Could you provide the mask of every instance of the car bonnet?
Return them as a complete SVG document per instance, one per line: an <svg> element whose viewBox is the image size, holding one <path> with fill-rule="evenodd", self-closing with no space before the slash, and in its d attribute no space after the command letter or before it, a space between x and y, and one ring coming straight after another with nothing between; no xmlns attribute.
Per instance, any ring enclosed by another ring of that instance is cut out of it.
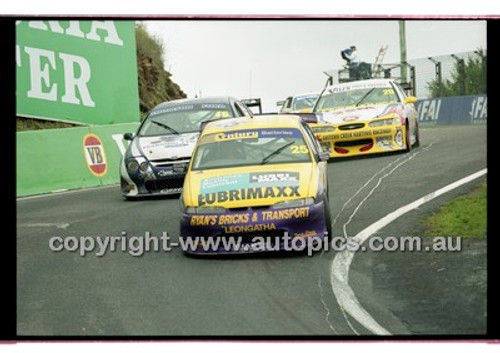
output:
<svg viewBox="0 0 500 353"><path fill-rule="evenodd" d="M316 197L318 186L317 167L312 163L288 163L284 164L275 164L194 171L188 172L183 189L183 198L185 205L193 207L208 206L231 208L265 206L273 205L279 202L301 198Z"/></svg>

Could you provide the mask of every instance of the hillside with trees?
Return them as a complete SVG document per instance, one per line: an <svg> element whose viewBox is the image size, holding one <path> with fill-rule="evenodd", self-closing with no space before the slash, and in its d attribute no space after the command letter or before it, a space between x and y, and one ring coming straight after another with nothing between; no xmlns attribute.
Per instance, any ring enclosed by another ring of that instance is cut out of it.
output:
<svg viewBox="0 0 500 353"><path fill-rule="evenodd" d="M160 39L148 33L142 22L137 22L136 27L137 61L138 71L138 79L139 93L141 117L149 110L159 103L172 100L187 97L178 84L171 80L171 73L164 69L164 45Z"/></svg>

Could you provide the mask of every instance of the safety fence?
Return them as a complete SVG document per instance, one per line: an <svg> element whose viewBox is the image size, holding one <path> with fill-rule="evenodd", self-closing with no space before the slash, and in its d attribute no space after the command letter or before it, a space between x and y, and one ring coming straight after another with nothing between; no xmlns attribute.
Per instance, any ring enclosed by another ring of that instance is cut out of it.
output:
<svg viewBox="0 0 500 353"><path fill-rule="evenodd" d="M487 123L487 95L470 95L468 96L458 96L428 99L422 99L417 101L416 106L418 113L418 120L420 125L461 124L466 124Z"/></svg>
<svg viewBox="0 0 500 353"><path fill-rule="evenodd" d="M119 182L119 164L126 147L123 137L124 132L136 132L139 123L126 123L101 126L96 126L16 132L16 192L18 197L36 194L40 194L69 189L77 189L115 184Z"/></svg>

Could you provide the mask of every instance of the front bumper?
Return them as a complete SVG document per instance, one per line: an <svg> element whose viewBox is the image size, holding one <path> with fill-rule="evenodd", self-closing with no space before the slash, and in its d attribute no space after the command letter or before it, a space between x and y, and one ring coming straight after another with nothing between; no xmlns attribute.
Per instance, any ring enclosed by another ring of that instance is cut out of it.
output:
<svg viewBox="0 0 500 353"><path fill-rule="evenodd" d="M182 191L186 170L178 171L174 171L173 166L151 167L145 172L138 171L134 173L129 173L126 169L124 164L122 162L121 173L121 188L122 196L128 198L134 198L152 196L165 195L180 194Z"/></svg>
<svg viewBox="0 0 500 353"><path fill-rule="evenodd" d="M324 199L312 205L278 209L270 207L249 208L233 210L229 209L223 214L210 213L204 214L189 214L183 213L181 217L180 231L183 251L187 253L198 254L218 254L249 253L281 250L288 249L293 250L293 238L304 238L304 242L295 242L304 244L306 237L308 242L315 240L322 240L327 232Z"/></svg>
<svg viewBox="0 0 500 353"><path fill-rule="evenodd" d="M336 128L335 132L321 133L315 134L323 149L329 152L331 158L344 157L404 150L406 147L406 139L404 125L394 125L379 127L365 127L353 130L343 130Z"/></svg>

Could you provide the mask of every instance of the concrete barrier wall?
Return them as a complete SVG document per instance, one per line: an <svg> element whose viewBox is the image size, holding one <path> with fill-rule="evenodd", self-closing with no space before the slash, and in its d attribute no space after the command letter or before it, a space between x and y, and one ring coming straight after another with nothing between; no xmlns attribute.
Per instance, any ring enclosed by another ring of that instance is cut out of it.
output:
<svg viewBox="0 0 500 353"><path fill-rule="evenodd" d="M16 192L18 197L23 196L53 192L58 190L75 189L115 184L119 184L119 163L127 145L122 138L123 133L136 131L139 123L125 123L108 125L20 132L16 133L16 165L17 179ZM464 124L487 123L487 95L475 95L419 100L416 104L418 111L418 117L420 125L453 124Z"/></svg>
<svg viewBox="0 0 500 353"><path fill-rule="evenodd" d="M119 183L119 163L126 147L126 143L122 138L123 132L136 132L139 122L113 125L30 131L16 132L16 191L17 197L51 192L59 190L92 187Z"/></svg>
<svg viewBox="0 0 500 353"><path fill-rule="evenodd" d="M464 124L487 123L487 95L470 95L468 96L459 96L430 99L422 99L417 101L416 106L418 113L418 120L421 125L452 124Z"/></svg>

